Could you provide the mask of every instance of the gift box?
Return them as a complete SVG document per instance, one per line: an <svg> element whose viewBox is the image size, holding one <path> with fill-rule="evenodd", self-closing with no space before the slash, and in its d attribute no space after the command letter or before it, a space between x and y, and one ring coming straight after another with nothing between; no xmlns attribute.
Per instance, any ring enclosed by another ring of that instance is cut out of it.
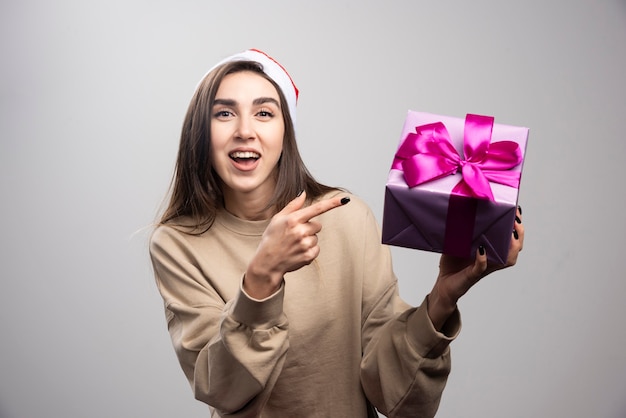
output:
<svg viewBox="0 0 626 418"><path fill-rule="evenodd" d="M409 111L402 132L399 146L393 161L386 184L382 230L382 241L386 244L447 254L473 259L479 246L483 245L491 262L505 264L508 255L516 212L519 188L529 128L494 123L494 117L469 114L464 118Z"/></svg>

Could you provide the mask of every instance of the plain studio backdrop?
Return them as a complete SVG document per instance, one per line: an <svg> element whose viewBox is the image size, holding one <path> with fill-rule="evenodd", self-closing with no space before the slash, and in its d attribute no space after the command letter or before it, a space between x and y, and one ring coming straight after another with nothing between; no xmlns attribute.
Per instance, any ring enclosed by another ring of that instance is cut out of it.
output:
<svg viewBox="0 0 626 418"><path fill-rule="evenodd" d="M531 128L520 194L526 232L525 248L516 267L483 280L459 303L465 326L452 346L453 368L437 417L588 417L621 418L626 417L626 311L624 165L626 158L626 4L623 0L441 1L382 1L244 2L109 0L105 2L77 0L13 0L0 5L0 100L0 223L0 418L64 417L207 417L207 407L194 400L172 349L147 252L148 234L171 177L183 117L195 86L210 66L227 55L252 47L265 50L287 66L300 89L298 139L304 160L319 181L345 187L365 199L381 222L385 181L408 109L464 117L466 113L493 115L497 122ZM405 300L419 304L435 280L439 255L393 247L394 264Z"/></svg>

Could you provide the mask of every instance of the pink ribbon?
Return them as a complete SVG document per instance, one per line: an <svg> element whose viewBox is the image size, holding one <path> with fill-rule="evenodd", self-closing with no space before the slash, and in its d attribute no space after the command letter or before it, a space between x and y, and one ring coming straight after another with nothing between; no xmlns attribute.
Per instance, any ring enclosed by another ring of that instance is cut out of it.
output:
<svg viewBox="0 0 626 418"><path fill-rule="evenodd" d="M463 151L465 158L461 157L454 147L445 125L441 122L418 126L415 133L409 133L397 151L392 167L403 171L407 184L412 187L449 175L461 172L462 178L452 191L457 194L485 199L494 200L490 182L498 183L518 188L521 172L509 170L522 162L522 151L515 141L500 141L491 143L494 117L468 114L465 120Z"/></svg>

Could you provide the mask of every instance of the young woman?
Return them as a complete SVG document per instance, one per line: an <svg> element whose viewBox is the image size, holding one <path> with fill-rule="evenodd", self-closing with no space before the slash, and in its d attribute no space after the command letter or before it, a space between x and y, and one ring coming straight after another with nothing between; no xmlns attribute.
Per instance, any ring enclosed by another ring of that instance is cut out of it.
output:
<svg viewBox="0 0 626 418"><path fill-rule="evenodd" d="M169 203L151 239L150 251L158 287L164 301L168 327L180 364L197 398L209 405L213 417L376 417L375 409L390 417L434 417L450 368L449 344L461 329L456 301L489 272L515 264L525 236L519 213L514 228L507 266L488 266L485 251L481 248L473 261L441 256L440 271L432 290L419 307L410 307L400 298L388 248L381 243L378 225L366 204L357 197L316 182L304 166L295 141L295 108L298 91L283 67L261 51L250 50L223 60L202 79L193 97L184 122Z"/></svg>

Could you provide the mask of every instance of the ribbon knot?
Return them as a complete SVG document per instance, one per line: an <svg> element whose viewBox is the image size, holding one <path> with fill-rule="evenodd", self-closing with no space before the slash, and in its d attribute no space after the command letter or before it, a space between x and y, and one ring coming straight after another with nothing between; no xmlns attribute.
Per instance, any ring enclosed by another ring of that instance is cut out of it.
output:
<svg viewBox="0 0 626 418"><path fill-rule="evenodd" d="M522 162L522 151L515 141L500 141L491 143L494 117L468 114L465 120L463 150L464 158L462 158L452 144L450 136L444 124L440 122L418 126L415 133L409 133L396 153L392 167L403 171L407 184L412 187L460 172L463 177L451 192L483 199L495 200L489 182L498 183L518 188L521 172L509 170Z"/></svg>

